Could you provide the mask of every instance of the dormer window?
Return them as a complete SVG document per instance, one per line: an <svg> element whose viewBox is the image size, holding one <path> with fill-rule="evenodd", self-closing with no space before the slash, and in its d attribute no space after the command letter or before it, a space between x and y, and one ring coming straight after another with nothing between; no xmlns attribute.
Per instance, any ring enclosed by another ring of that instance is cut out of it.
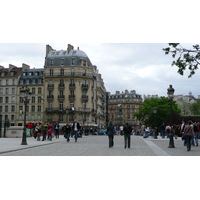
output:
<svg viewBox="0 0 200 200"><path fill-rule="evenodd" d="M29 72L29 76L32 76L32 72Z"/></svg>
<svg viewBox="0 0 200 200"><path fill-rule="evenodd" d="M64 66L64 59L61 59L61 66Z"/></svg>
<svg viewBox="0 0 200 200"><path fill-rule="evenodd" d="M23 72L23 76L26 76L26 72Z"/></svg>
<svg viewBox="0 0 200 200"><path fill-rule="evenodd" d="M54 60L52 58L50 61L50 65L53 66L54 64Z"/></svg>
<svg viewBox="0 0 200 200"><path fill-rule="evenodd" d="M75 63L75 59L73 57L72 61L72 65L76 64Z"/></svg>
<svg viewBox="0 0 200 200"><path fill-rule="evenodd" d="M1 75L2 77L5 76L5 72L1 72Z"/></svg>
<svg viewBox="0 0 200 200"><path fill-rule="evenodd" d="M12 70L10 73L10 76L14 76L14 72Z"/></svg>

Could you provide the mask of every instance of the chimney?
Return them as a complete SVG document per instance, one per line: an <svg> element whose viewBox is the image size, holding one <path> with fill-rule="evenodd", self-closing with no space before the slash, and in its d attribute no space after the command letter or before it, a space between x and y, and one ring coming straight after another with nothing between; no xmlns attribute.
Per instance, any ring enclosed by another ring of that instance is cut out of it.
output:
<svg viewBox="0 0 200 200"><path fill-rule="evenodd" d="M10 71L14 68L15 68L17 67L11 64L9 64L9 71Z"/></svg>
<svg viewBox="0 0 200 200"><path fill-rule="evenodd" d="M54 50L50 45L46 45L46 57L50 51Z"/></svg>
<svg viewBox="0 0 200 200"><path fill-rule="evenodd" d="M68 55L70 51L75 49L74 48L72 45L68 44L68 48L67 49Z"/></svg>
<svg viewBox="0 0 200 200"><path fill-rule="evenodd" d="M127 90L125 90L125 94L128 94L129 91Z"/></svg>
<svg viewBox="0 0 200 200"><path fill-rule="evenodd" d="M26 64L23 63L22 66L22 71L27 70L25 69L30 69L30 66Z"/></svg>
<svg viewBox="0 0 200 200"><path fill-rule="evenodd" d="M116 94L120 94L120 91L116 91Z"/></svg>

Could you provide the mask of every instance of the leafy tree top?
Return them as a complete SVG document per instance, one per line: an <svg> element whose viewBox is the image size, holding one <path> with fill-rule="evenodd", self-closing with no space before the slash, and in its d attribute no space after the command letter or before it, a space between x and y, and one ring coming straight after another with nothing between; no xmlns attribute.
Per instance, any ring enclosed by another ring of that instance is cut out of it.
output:
<svg viewBox="0 0 200 200"><path fill-rule="evenodd" d="M176 59L172 62L172 66L177 66L178 68L178 73L181 75L183 75L185 70L188 69L189 69L190 73L188 77L189 78L190 78L194 75L196 70L199 68L200 62L200 48L199 44L193 45L191 49L184 48L180 43L168 43L169 47L163 49L166 55L171 54L174 59Z"/></svg>

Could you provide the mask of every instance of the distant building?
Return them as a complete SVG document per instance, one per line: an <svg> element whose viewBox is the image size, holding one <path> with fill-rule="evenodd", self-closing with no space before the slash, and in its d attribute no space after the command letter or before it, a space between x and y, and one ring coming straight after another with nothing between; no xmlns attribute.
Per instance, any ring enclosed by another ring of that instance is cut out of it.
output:
<svg viewBox="0 0 200 200"><path fill-rule="evenodd" d="M139 126L139 121L134 117L134 113L138 111L139 106L141 106L143 102L142 96L136 93L135 89L131 91L125 90L125 92L116 91L116 93L114 94L110 94L109 92L108 99L108 114L109 112L108 119L112 121L114 125L118 126L123 125L127 122L131 125L134 126Z"/></svg>
<svg viewBox="0 0 200 200"><path fill-rule="evenodd" d="M196 102L196 98L193 96L191 92L189 92L189 95L175 95L174 98L174 102L175 100L181 110L181 115L192 115L192 114L189 108L190 105Z"/></svg>

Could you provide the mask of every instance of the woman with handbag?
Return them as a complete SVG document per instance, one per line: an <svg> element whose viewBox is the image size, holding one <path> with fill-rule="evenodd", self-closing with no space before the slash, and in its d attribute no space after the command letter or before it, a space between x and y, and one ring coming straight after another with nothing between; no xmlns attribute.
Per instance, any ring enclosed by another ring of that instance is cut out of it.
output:
<svg viewBox="0 0 200 200"><path fill-rule="evenodd" d="M186 125L184 129L185 140L186 142L187 151L190 151L191 149L191 142L192 136L195 137L194 130L192 124L192 123L190 120Z"/></svg>

